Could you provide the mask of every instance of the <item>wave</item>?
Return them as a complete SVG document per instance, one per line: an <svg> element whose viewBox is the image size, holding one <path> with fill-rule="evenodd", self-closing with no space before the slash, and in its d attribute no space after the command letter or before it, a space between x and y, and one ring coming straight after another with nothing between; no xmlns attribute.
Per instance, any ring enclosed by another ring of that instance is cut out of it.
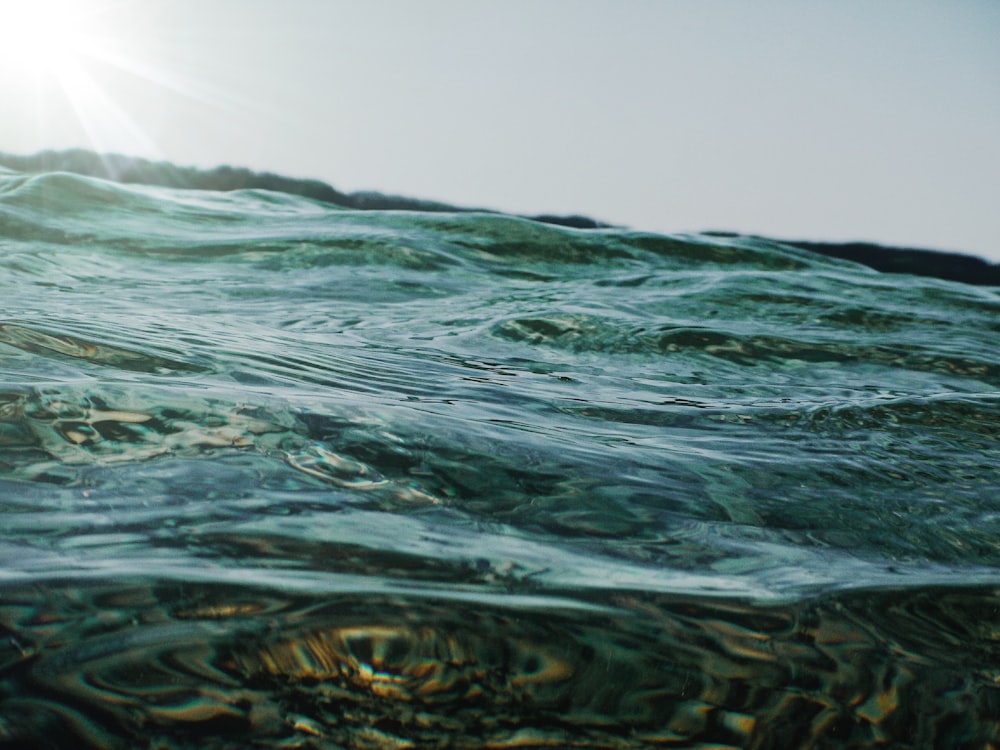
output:
<svg viewBox="0 0 1000 750"><path fill-rule="evenodd" d="M783 242L740 236L662 236L615 227L576 228L495 213L458 210L370 210L257 186L226 190L131 184L63 171L0 174L0 518L0 747L419 747L885 746L900 737L918 747L998 744L995 709L1000 516L996 511L1000 372L997 289L911 275L889 274Z"/></svg>
<svg viewBox="0 0 1000 750"><path fill-rule="evenodd" d="M210 191L258 190L304 197L327 204L364 211L394 210L454 213L458 212L493 213L479 208L460 207L444 203L369 191L345 193L319 180L287 177L268 172L254 172L245 168L222 166L206 170L115 154L100 154L80 149L45 151L32 155L0 154L0 167L27 173L67 172L125 183ZM1000 286L1000 265L966 254L926 249L890 247L866 242L838 243L783 239L780 244L833 258L853 261L882 272L910 274L963 282L976 285ZM541 214L525 217L537 222L580 229L608 229L613 225L580 215L561 216ZM705 236L736 239L740 236L730 233L706 231ZM775 244L779 241L753 238Z"/></svg>

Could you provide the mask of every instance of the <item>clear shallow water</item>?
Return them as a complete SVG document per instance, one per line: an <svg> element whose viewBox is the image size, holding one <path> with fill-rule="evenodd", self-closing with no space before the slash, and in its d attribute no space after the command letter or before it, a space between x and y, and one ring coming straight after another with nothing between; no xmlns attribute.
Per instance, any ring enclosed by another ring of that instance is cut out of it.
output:
<svg viewBox="0 0 1000 750"><path fill-rule="evenodd" d="M1000 741L1000 473L1000 293L939 280L884 274L758 239L660 236L617 230L570 230L497 215L350 211L262 190L217 193L125 186L65 174L0 176L0 718L0 745L55 747L694 747L987 747Z"/></svg>

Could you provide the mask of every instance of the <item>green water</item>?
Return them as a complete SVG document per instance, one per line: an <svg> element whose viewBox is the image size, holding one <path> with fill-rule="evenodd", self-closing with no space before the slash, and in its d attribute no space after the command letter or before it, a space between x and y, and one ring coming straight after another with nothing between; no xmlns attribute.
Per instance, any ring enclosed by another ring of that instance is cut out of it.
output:
<svg viewBox="0 0 1000 750"><path fill-rule="evenodd" d="M264 190L221 193L119 185L70 174L4 174L0 184L0 747L300 748L991 747L1000 742L1000 298L998 289L874 271L759 239L566 229L501 215L348 210Z"/></svg>

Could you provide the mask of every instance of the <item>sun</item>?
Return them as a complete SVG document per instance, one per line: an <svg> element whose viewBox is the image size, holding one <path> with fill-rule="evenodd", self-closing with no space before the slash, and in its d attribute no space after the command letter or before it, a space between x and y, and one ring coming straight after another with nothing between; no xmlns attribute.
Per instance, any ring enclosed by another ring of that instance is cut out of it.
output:
<svg viewBox="0 0 1000 750"><path fill-rule="evenodd" d="M0 0L0 103L5 131L38 149L72 145L107 153L123 153L150 158L163 158L157 140L171 107L187 107L192 103L221 110L237 107L229 93L205 83L201 71L187 63L190 50L176 42L177 26L172 37L157 24L166 5L145 0ZM191 13L184 24L196 24L197 13Z"/></svg>
<svg viewBox="0 0 1000 750"><path fill-rule="evenodd" d="M127 51L129 38L115 23L123 14L141 12L141 0L0 0L0 77L29 96L20 107L10 107L20 129L26 132L37 131L42 137L53 120L47 112L59 110L58 102L67 102L88 146L99 151L135 152L141 155L156 156L158 151L153 140L136 119L134 108L115 94L109 76L114 71L123 71L146 80L154 80L167 74Z"/></svg>
<svg viewBox="0 0 1000 750"><path fill-rule="evenodd" d="M78 64L78 58L92 42L91 38L95 30L93 23L93 7L83 2L73 2L69 0L0 0L0 17L3 21L4 31L0 51L4 58L3 65L15 66L25 75L59 76L70 67Z"/></svg>

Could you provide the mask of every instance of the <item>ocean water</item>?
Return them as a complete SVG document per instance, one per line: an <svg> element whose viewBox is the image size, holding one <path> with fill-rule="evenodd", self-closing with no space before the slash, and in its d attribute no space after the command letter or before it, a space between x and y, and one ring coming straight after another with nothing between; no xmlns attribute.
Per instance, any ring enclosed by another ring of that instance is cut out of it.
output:
<svg viewBox="0 0 1000 750"><path fill-rule="evenodd" d="M573 230L497 214L348 210L290 195L251 190L224 193L121 185L78 175L4 173L0 183L0 747L299 748L996 747L1000 735L1000 289L877 271L756 238L655 235L618 229Z"/></svg>

